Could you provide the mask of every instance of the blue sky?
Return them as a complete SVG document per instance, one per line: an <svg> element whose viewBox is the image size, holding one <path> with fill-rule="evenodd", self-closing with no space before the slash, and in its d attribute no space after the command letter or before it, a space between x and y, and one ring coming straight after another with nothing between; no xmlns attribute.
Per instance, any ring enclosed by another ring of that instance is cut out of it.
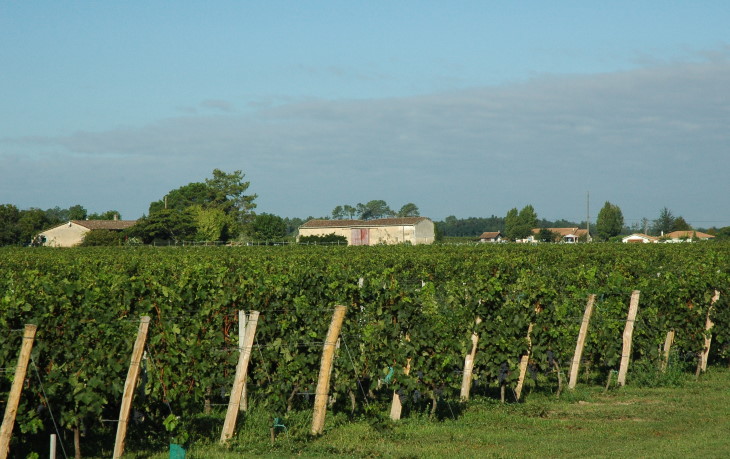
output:
<svg viewBox="0 0 730 459"><path fill-rule="evenodd" d="M21 208L83 205L91 212L119 209L124 218L138 218L170 189L209 177L213 169L243 170L257 196L258 211L293 217L326 216L337 205L384 199L394 208L413 201L430 218L504 215L511 208L532 204L541 218L583 220L586 214L586 192L590 192L593 219L606 200L620 206L628 223L656 218L663 206L697 226L730 226L730 27L730 5L726 2L589 2L270 1L264 2L71 2L0 2L0 203L12 203Z"/></svg>

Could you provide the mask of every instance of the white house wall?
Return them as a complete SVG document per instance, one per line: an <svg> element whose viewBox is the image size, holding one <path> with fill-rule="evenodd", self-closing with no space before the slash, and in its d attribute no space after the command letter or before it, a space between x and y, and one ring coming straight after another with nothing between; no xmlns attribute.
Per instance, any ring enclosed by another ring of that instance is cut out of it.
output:
<svg viewBox="0 0 730 459"><path fill-rule="evenodd" d="M334 233L339 236L343 236L347 239L348 244L352 244L352 232L353 228L364 229L369 229L368 237L369 245L409 243L414 244L429 244L434 242L434 224L429 220L424 220L414 225L403 225L367 227L363 226L357 227L333 227L299 228L299 236L322 236Z"/></svg>
<svg viewBox="0 0 730 459"><path fill-rule="evenodd" d="M74 223L66 223L66 224L56 227L41 233L40 234L46 238L45 246L56 247L71 247L81 244L86 233L90 231L89 229Z"/></svg>

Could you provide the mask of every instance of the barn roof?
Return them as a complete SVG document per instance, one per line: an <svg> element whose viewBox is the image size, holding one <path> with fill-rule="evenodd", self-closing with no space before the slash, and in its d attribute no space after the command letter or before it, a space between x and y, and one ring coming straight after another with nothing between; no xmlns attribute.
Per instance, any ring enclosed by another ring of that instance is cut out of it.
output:
<svg viewBox="0 0 730 459"><path fill-rule="evenodd" d="M72 220L72 223L82 226L91 230L121 230L126 229L135 225L137 221L135 220Z"/></svg>
<svg viewBox="0 0 730 459"><path fill-rule="evenodd" d="M323 228L364 227L387 226L391 226L414 225L418 223L429 219L425 217L403 217L399 218L388 218L368 220L332 220L316 219L310 220L302 225L300 228Z"/></svg>

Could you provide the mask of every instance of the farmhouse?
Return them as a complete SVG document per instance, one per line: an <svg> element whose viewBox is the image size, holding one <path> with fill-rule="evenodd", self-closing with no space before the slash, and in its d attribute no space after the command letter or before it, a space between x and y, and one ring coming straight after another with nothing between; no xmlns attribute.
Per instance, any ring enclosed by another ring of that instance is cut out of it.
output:
<svg viewBox="0 0 730 459"><path fill-rule="evenodd" d="M72 247L81 244L85 235L92 230L102 230L121 231L134 225L137 220L73 220L40 233L36 238L43 246L58 247Z"/></svg>
<svg viewBox="0 0 730 459"><path fill-rule="evenodd" d="M654 243L658 242L658 238L641 233L635 233L628 236L623 237L622 240L623 243Z"/></svg>
<svg viewBox="0 0 730 459"><path fill-rule="evenodd" d="M701 232L692 230L686 231L676 231L668 233L661 238L662 241L667 242L681 242L704 241L714 239L715 236Z"/></svg>
<svg viewBox="0 0 730 459"><path fill-rule="evenodd" d="M590 241L590 236L587 229L581 229L577 227L571 227L569 228L547 228L547 230L559 236L560 238L560 242L567 243L577 243L581 238L584 240ZM537 236L543 228L534 228L531 235L527 238L518 242L537 242Z"/></svg>
<svg viewBox="0 0 730 459"><path fill-rule="evenodd" d="M501 232L498 231L494 232L486 232L482 233L479 237L479 242L484 243L491 243L502 242L503 238Z"/></svg>
<svg viewBox="0 0 730 459"><path fill-rule="evenodd" d="M408 243L415 244L429 244L434 242L435 238L434 224L430 219L423 217L405 217L401 218L389 218L369 220L311 220L299 227L299 237L306 236L322 236L334 233L347 239L349 245L367 245Z"/></svg>

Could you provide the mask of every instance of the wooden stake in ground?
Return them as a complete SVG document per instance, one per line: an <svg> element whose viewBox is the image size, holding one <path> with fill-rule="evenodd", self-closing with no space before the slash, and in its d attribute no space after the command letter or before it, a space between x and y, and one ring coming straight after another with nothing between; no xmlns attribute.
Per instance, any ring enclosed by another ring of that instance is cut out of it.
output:
<svg viewBox="0 0 730 459"><path fill-rule="evenodd" d="M221 435L220 442L225 443L233 436L245 380L249 363L257 325L259 315L259 311L251 311L246 327L243 345L243 350L239 355L234 381L228 406L223 428Z"/></svg>
<svg viewBox="0 0 730 459"><path fill-rule="evenodd" d="M712 337L710 332L714 325L710 317L715 304L719 300L720 292L715 289L715 293L711 300L711 304L707 311L705 333L705 342L703 350L700 354L700 358L698 364L697 377L701 373L705 372L707 368L707 364L711 345Z"/></svg>
<svg viewBox="0 0 730 459"><path fill-rule="evenodd" d="M667 332L663 348L663 359L661 363L661 367L660 368L662 372L665 372L667 368L669 360L670 350L674 340L675 336L675 330L671 330Z"/></svg>
<svg viewBox="0 0 730 459"><path fill-rule="evenodd" d="M624 387L631 354L633 332L635 324L635 320L638 310L640 291L634 290L631 295L630 305L624 332L623 335L623 345L621 357L621 361L617 379L617 384Z"/></svg>
<svg viewBox="0 0 730 459"><path fill-rule="evenodd" d="M473 368L479 339L479 335L474 331L471 337L472 347L470 353L466 355L465 360L461 390L460 397L462 401L466 401L469 399L473 376ZM475 321L476 325L480 324L482 320L479 316Z"/></svg>
<svg viewBox="0 0 730 459"><path fill-rule="evenodd" d="M521 358L519 366L519 375L517 385L515 389L515 396L517 401L519 401L524 383L527 368L531 354L531 334L534 324L530 322L528 329L527 337L528 345L528 349L526 353Z"/></svg>
<svg viewBox="0 0 730 459"><path fill-rule="evenodd" d="M11 389L7 402L2 424L0 428L0 459L5 459L8 455L10 442L22 390L24 382L37 328L35 324L27 324L24 329L23 339Z"/></svg>
<svg viewBox="0 0 730 459"><path fill-rule="evenodd" d="M399 396L396 391L393 391L393 396L391 406L390 416L391 420L395 421L400 420L402 412L402 404ZM406 365L404 369L404 373L406 376L410 374L411 365L410 367L411 358L407 358ZM406 341L410 341L410 336L407 334L405 338Z"/></svg>
<svg viewBox="0 0 730 459"><path fill-rule="evenodd" d="M140 366L149 326L150 319L149 315L141 317L136 340L134 344L132 355L124 388L122 401L117 429L113 457L120 458L124 452L125 440L130 412L134 393L137 383L140 371Z"/></svg>
<svg viewBox="0 0 730 459"><path fill-rule="evenodd" d="M568 387L570 389L574 389L577 383L579 369L588 329L589 324L595 302L595 294L589 294L588 299L580 329L575 351L571 365L570 376Z"/></svg>
<svg viewBox="0 0 730 459"><path fill-rule="evenodd" d="M238 341L239 347L239 353L243 352L244 347L246 323L246 316L245 311L239 309L238 313L239 321L239 337ZM245 376L244 378L241 399L239 409L242 412L246 412L248 407L247 402L247 380Z"/></svg>
<svg viewBox="0 0 730 459"><path fill-rule="evenodd" d="M336 343L339 337L346 310L346 306L336 306L323 348L319 376L315 396L312 426L310 431L314 436L323 433L327 401L329 394L330 377Z"/></svg>
<svg viewBox="0 0 730 459"><path fill-rule="evenodd" d="M526 354L521 357L519 368L520 371L517 384L515 391L515 397L518 402L520 398L523 386L530 357L531 357L532 346L531 339L531 333L534 327L534 323L530 323L528 327L527 337L528 347ZM535 314L539 314L543 310L543 306L538 302L535 308Z"/></svg>

